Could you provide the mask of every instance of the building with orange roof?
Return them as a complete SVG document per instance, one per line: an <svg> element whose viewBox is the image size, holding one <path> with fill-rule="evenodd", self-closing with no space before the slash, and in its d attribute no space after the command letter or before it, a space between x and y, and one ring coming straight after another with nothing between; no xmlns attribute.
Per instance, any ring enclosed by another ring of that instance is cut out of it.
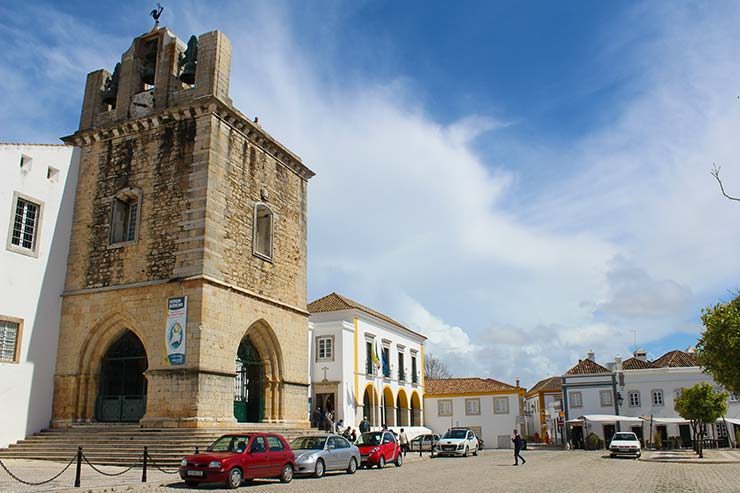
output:
<svg viewBox="0 0 740 493"><path fill-rule="evenodd" d="M357 427L365 416L373 427L387 426L407 429L409 438L423 431L423 396L424 390L423 373L425 336L388 316L338 293L331 293L308 304L310 348L309 361L311 408L314 425L316 420L314 414L319 409L332 411L334 421L342 419L345 426Z"/></svg>
<svg viewBox="0 0 740 493"><path fill-rule="evenodd" d="M562 406L562 381L560 376L552 376L539 381L525 393L525 415L526 433L535 443L557 443L562 441L559 431L558 420Z"/></svg>
<svg viewBox="0 0 740 493"><path fill-rule="evenodd" d="M518 381L512 385L490 378L472 378L455 378L432 380L427 380L424 397L425 424L436 433L443 434L451 427L468 427L484 440L486 448L510 448L512 431L516 429L524 434L523 407L524 389L520 387Z"/></svg>

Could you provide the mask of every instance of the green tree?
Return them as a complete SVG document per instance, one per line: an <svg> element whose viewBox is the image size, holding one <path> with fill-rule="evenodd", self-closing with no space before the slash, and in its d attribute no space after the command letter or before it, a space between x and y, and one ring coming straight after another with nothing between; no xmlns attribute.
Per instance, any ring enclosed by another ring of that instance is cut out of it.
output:
<svg viewBox="0 0 740 493"><path fill-rule="evenodd" d="M675 402L674 408L679 415L690 422L693 430L694 438L694 450L703 458L702 440L706 433L706 425L714 422L725 414L727 410L727 392L715 392L712 386L706 382L702 382L691 387L683 389L679 397Z"/></svg>
<svg viewBox="0 0 740 493"><path fill-rule="evenodd" d="M712 307L703 309L701 318L705 328L697 345L696 354L699 364L720 384L730 391L736 393L740 393L740 341L740 296L727 303L719 303Z"/></svg>

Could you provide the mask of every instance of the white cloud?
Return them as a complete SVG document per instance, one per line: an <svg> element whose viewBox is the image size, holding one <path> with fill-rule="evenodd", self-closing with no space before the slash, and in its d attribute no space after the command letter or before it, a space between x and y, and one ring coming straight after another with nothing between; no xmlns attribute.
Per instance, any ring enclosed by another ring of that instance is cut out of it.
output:
<svg viewBox="0 0 740 493"><path fill-rule="evenodd" d="M306 43L303 24L294 24L286 8L266 3L228 5L215 9L195 3L173 15L180 38L219 27L233 42L231 98L246 115L259 116L264 128L301 156L318 174L309 184L310 290L316 297L335 289L427 332L433 352L447 356L455 374L479 374L511 381L518 375L527 383L566 369L593 347L602 362L627 349L636 328L645 343L694 326L701 302L736 286L739 206L721 198L708 172L713 162L721 163L728 187L740 191L740 101L740 49L735 41L740 12L734 5L714 6L700 13L675 4L637 7L634 18L616 19L603 54L606 62L640 68L638 88L609 123L567 144L566 156L540 142L516 142L520 147L533 147L552 169L571 171L538 187L517 180L530 155L515 163L480 156L473 145L512 123L527 125L516 115L463 115L454 122L439 122L429 115L419 94L424 84L402 73L387 81L335 62L332 35L319 36L320 44ZM2 65L9 86L0 115L5 122L12 116L30 136L49 102L68 98L73 86L81 99L83 72L113 65L130 41L50 12L53 49L47 51L42 38L19 44L33 33L5 30L15 57L24 69L19 77L8 63ZM54 83L43 86L41 98L33 99L27 70L40 71ZM98 43L83 43L65 34L64 23ZM326 32L343 17L339 8L326 14ZM530 197L520 208L510 207L519 195ZM624 59L625 46L641 45ZM19 110L12 101L28 101ZM43 53L30 64L22 60ZM653 33L643 41L641 32Z"/></svg>

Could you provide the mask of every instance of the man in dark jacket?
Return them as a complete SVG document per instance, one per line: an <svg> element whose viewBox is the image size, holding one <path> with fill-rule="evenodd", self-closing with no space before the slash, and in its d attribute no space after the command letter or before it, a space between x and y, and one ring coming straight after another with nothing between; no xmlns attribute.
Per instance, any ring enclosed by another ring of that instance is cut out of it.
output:
<svg viewBox="0 0 740 493"><path fill-rule="evenodd" d="M370 431L370 423L368 422L366 417L363 417L363 420L361 421L359 425L359 429L360 433L365 433L369 431Z"/></svg>
<svg viewBox="0 0 740 493"><path fill-rule="evenodd" d="M520 454L523 444L523 440L517 430L514 430L514 437L511 439L514 444L514 454L515 462L514 466L518 466L518 461L520 458L525 465L526 461Z"/></svg>

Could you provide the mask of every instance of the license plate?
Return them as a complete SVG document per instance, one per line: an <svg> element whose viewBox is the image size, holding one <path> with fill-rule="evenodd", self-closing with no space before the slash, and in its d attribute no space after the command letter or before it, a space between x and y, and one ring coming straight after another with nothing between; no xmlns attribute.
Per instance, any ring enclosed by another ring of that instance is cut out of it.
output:
<svg viewBox="0 0 740 493"><path fill-rule="evenodd" d="M186 472L188 476L203 476L205 472L201 471L195 470L190 470Z"/></svg>

